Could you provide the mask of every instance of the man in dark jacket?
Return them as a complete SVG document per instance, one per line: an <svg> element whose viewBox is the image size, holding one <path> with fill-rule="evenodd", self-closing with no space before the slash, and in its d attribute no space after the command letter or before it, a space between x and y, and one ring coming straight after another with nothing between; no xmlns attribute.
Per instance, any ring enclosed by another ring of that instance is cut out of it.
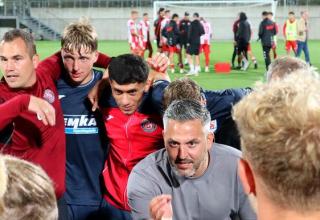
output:
<svg viewBox="0 0 320 220"><path fill-rule="evenodd" d="M181 51L181 53L183 48L184 48L186 52L187 48L188 38L189 29L191 25L191 22L189 18L189 12L185 12L184 17L180 22L179 27L180 35L180 39ZM185 65L187 62L187 58L185 58Z"/></svg>
<svg viewBox="0 0 320 220"><path fill-rule="evenodd" d="M259 35L258 33L259 38L261 41L266 68L268 71L268 67L271 62L270 57L270 51L272 47L273 43L274 35L278 34L277 33L277 29L275 23L271 21L268 17L268 12L264 11L262 14L262 18L263 18L262 22L260 23L259 30Z"/></svg>
<svg viewBox="0 0 320 220"><path fill-rule="evenodd" d="M246 70L248 68L249 64L247 53L249 43L251 36L251 28L249 22L247 21L247 17L245 13L244 12L240 12L239 17L239 27L236 35L237 35L238 55L238 56L242 56L243 65L242 66L242 70Z"/></svg>
<svg viewBox="0 0 320 220"><path fill-rule="evenodd" d="M158 17L154 22L154 31L157 43L158 52L159 51L161 51L161 47L160 43L161 33L160 29L161 23L164 18L164 14L165 10L164 8L160 8L158 12Z"/></svg>
<svg viewBox="0 0 320 220"><path fill-rule="evenodd" d="M187 55L190 68L190 72L186 75L197 75L200 71L200 61L199 57L200 43L200 39L201 35L205 34L204 29L202 25L199 20L199 14L194 12L193 16L194 20L191 23L188 35L188 40ZM192 58L193 54L195 57L195 64L194 66Z"/></svg>
<svg viewBox="0 0 320 220"><path fill-rule="evenodd" d="M178 14L173 14L172 18L168 24L163 28L162 32L162 36L163 36L167 39L167 43L169 48L169 53L170 65L171 73L174 73L174 58L173 60L174 53L177 53L179 58L179 62L180 72L183 72L183 66L181 54L181 48L179 44L180 38L180 34L178 26L179 17Z"/></svg>

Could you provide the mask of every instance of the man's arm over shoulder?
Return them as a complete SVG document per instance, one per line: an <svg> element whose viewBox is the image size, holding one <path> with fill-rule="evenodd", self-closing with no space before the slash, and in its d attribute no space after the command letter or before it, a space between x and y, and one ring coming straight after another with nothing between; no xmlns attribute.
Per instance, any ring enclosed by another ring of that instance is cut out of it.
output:
<svg viewBox="0 0 320 220"><path fill-rule="evenodd" d="M19 95L1 104L0 105L0 131L10 123L12 122L14 118L16 118L20 114L28 109L29 99L30 101L30 97L31 96L23 94L25 95Z"/></svg>
<svg viewBox="0 0 320 220"><path fill-rule="evenodd" d="M162 115L163 111L164 113L163 104L163 98L164 92L166 88L169 84L170 82L166 80L158 80L154 82L152 86L152 102L155 109L159 110L158 113Z"/></svg>

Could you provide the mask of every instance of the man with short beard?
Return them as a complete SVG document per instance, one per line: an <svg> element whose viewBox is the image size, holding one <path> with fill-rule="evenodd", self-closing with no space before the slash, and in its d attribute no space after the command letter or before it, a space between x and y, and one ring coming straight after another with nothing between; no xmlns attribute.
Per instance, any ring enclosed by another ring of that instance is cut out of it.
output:
<svg viewBox="0 0 320 220"><path fill-rule="evenodd" d="M133 219L151 219L158 220L166 218L171 219L210 219L229 220L233 219L250 220L255 220L256 216L251 209L247 196L244 194L240 180L237 175L237 164L241 155L240 151L225 145L213 144L213 135L210 131L210 113L202 106L200 102L188 100L179 100L171 103L164 115L163 120L164 129L163 134L164 138L165 148L151 154L135 166L129 177L127 190L128 194L128 199Z"/></svg>

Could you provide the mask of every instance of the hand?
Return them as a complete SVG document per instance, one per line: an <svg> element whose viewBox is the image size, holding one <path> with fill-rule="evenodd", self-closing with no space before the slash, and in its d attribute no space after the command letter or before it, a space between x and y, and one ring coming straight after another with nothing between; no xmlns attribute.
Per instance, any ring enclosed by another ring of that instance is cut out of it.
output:
<svg viewBox="0 0 320 220"><path fill-rule="evenodd" d="M161 195L153 198L149 204L149 209L150 217L154 220L162 220L166 219L167 220L172 219L173 215L172 206L171 202L172 198L171 195Z"/></svg>
<svg viewBox="0 0 320 220"><path fill-rule="evenodd" d="M169 63L169 58L163 53L157 53L156 55L151 58L148 58L147 61L148 65L149 63L150 68L156 71L157 72L165 73L168 67L170 62Z"/></svg>
<svg viewBox="0 0 320 220"><path fill-rule="evenodd" d="M49 124L49 125L54 126L56 122L56 118L55 111L54 107L45 100L31 95L30 98L30 100L28 106L28 110L37 114L37 118L43 122L45 126Z"/></svg>
<svg viewBox="0 0 320 220"><path fill-rule="evenodd" d="M108 98L109 95L111 95L111 90L108 78L104 78L104 76L100 81L96 83L96 85L92 88L88 94L88 98L92 105L92 110L93 112L99 109L99 99L100 101L101 97L106 98Z"/></svg>

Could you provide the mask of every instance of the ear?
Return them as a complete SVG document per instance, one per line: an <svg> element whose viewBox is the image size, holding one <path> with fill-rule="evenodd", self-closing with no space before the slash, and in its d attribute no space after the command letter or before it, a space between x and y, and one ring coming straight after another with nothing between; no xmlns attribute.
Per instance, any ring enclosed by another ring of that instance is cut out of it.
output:
<svg viewBox="0 0 320 220"><path fill-rule="evenodd" d="M99 55L98 51L94 51L96 52L93 52L94 57L93 58L94 64L97 60Z"/></svg>
<svg viewBox="0 0 320 220"><path fill-rule="evenodd" d="M255 181L254 177L253 172L248 162L243 159L240 159L238 163L238 173L240 178L243 185L244 190L246 194L248 194L253 193L255 196L256 194Z"/></svg>
<svg viewBox="0 0 320 220"><path fill-rule="evenodd" d="M150 82L149 78L145 84L144 88L144 92L148 92L151 86L151 80Z"/></svg>
<svg viewBox="0 0 320 220"><path fill-rule="evenodd" d="M207 138L207 142L208 150L211 149L212 146L214 141L214 133L210 132L208 132Z"/></svg>
<svg viewBox="0 0 320 220"><path fill-rule="evenodd" d="M34 54L36 55L33 55L32 60L34 67L34 68L38 68L37 67L40 61L38 54Z"/></svg>

